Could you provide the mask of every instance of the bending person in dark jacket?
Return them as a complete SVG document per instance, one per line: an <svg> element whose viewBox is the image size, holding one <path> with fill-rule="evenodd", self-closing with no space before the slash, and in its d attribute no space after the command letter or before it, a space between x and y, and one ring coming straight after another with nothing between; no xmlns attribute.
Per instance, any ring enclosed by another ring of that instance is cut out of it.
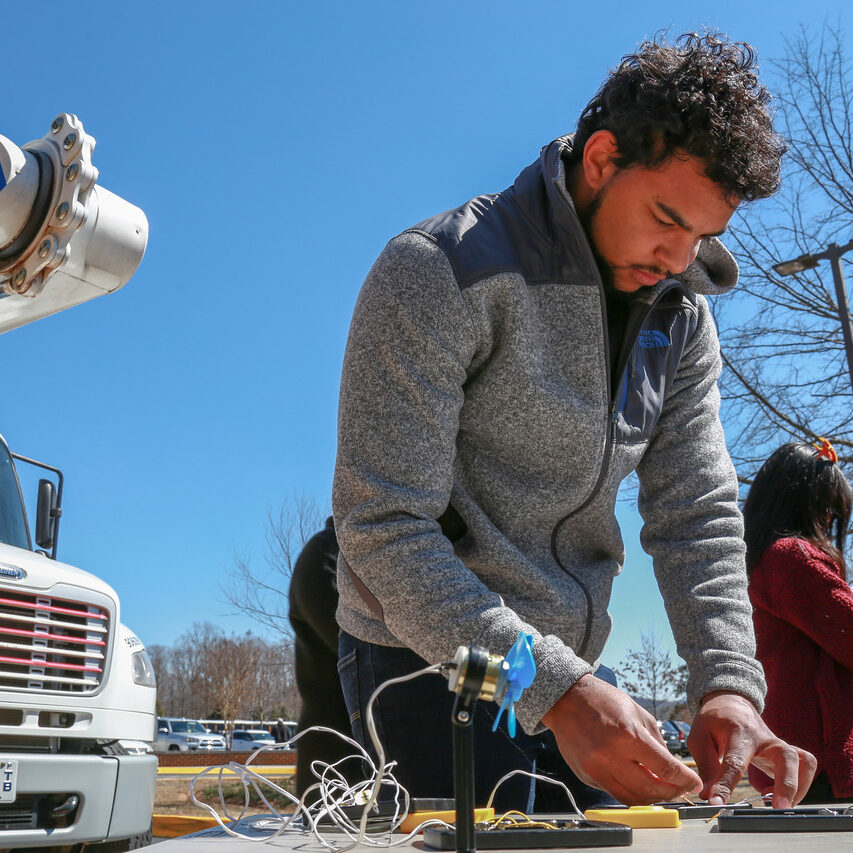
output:
<svg viewBox="0 0 853 853"><path fill-rule="evenodd" d="M333 520L330 516L324 528L306 542L294 565L289 591L289 616L295 639L295 670L297 685L302 701L297 730L301 732L313 726L326 726L349 736L350 723L337 673L338 626L334 616L337 605L336 566L338 549ZM356 751L335 735L311 731L296 742L297 754L296 788L299 795L318 780L311 771L311 762L317 760L332 764ZM354 762L348 762L338 770L344 775L360 765Z"/></svg>
<svg viewBox="0 0 853 853"><path fill-rule="evenodd" d="M516 708L523 731L515 740L488 732L488 704L474 716L484 729L475 749L480 804L502 773L512 769L569 771L627 803L671 800L690 790L722 804L751 762L774 776L774 804L785 808L799 799L812 781L814 758L775 737L760 718L766 686L756 660L735 477L718 416L719 345L704 293L725 293L737 282L737 265L718 239L739 203L768 196L778 188L782 142L775 134L750 47L710 35L685 37L676 44L645 43L611 74L580 117L576 135L552 141L506 191L479 197L414 227L390 241L367 277L356 304L343 367L333 504L341 552L338 568L341 678L357 733L372 686L385 678L452 659L457 646L475 643L504 655L522 631L532 636L537 675ZM699 775L668 754L654 720L620 690L592 676L610 631L608 604L613 579L623 567L624 547L613 509L619 484L637 470L643 546L650 553L680 654L689 667L688 699L696 719L689 738ZM415 797L452 795L448 703L422 692L441 680L434 676L389 689L378 704L378 725L397 777ZM498 806L524 809L539 802L523 778Z"/></svg>

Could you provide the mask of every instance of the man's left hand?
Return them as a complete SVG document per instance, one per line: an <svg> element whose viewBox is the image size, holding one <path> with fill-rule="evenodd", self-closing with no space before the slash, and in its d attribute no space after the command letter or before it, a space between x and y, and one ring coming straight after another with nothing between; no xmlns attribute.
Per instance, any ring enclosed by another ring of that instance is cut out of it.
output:
<svg viewBox="0 0 853 853"><path fill-rule="evenodd" d="M809 752L789 744L774 735L763 721L754 705L743 696L725 691L707 694L703 700L700 712L695 718L688 741L690 750L697 763L697 768L705 786L700 795L713 805L724 805L749 765L753 764L773 779L773 808L788 808L798 803L809 789L817 767L816 759Z"/></svg>

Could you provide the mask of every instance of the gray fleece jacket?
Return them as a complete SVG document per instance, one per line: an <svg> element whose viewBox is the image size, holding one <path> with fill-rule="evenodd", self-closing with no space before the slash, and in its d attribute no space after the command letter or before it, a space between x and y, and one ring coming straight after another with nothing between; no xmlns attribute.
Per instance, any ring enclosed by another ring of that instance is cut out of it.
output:
<svg viewBox="0 0 853 853"><path fill-rule="evenodd" d="M343 367L333 504L340 549L338 622L345 631L372 643L408 647L431 663L451 660L458 645L477 644L505 654L522 630L533 635L537 677L517 706L518 719L529 734L541 729L541 718L579 677L593 671L612 626L607 608L613 580L624 563L624 546L613 510L619 483L635 469L638 474L643 548L650 553L680 654L689 666L688 697L694 709L703 695L719 688L737 691L762 708L766 688L754 648L736 480L718 416L719 346L708 307L700 292L724 292L736 283L737 265L717 240L705 241L698 260L682 277L641 292L629 319L621 365L609 364L605 300L599 272L566 188L564 160L571 138L551 142L507 191L480 197L414 227L390 241L370 272L357 300ZM622 378L611 395L611 370Z"/></svg>

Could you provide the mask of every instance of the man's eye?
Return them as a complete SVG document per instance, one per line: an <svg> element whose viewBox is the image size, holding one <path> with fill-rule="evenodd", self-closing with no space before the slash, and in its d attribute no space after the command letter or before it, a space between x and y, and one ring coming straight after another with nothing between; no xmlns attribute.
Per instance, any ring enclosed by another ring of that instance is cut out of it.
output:
<svg viewBox="0 0 853 853"><path fill-rule="evenodd" d="M674 223L663 220L656 216L654 216L655 221L662 227L673 227Z"/></svg>

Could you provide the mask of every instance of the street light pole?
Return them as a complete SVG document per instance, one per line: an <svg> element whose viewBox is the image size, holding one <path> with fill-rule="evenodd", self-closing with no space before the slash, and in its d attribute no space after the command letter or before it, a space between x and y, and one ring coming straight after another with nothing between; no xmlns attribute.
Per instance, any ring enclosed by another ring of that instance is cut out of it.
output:
<svg viewBox="0 0 853 853"><path fill-rule="evenodd" d="M853 328L847 296L845 282L841 265L841 256L853 247L853 240L843 247L839 247L836 243L830 244L824 254L831 264L836 291L838 307L844 340L851 382L853 386Z"/></svg>
<svg viewBox="0 0 853 853"><path fill-rule="evenodd" d="M847 252L853 248L853 239L842 247L833 242L822 252L817 254L805 254L795 259L774 265L773 269L780 275L785 276L815 268L820 260L830 260L836 292L838 309L851 384L853 389L853 327L847 295L845 281L841 265L841 257Z"/></svg>

